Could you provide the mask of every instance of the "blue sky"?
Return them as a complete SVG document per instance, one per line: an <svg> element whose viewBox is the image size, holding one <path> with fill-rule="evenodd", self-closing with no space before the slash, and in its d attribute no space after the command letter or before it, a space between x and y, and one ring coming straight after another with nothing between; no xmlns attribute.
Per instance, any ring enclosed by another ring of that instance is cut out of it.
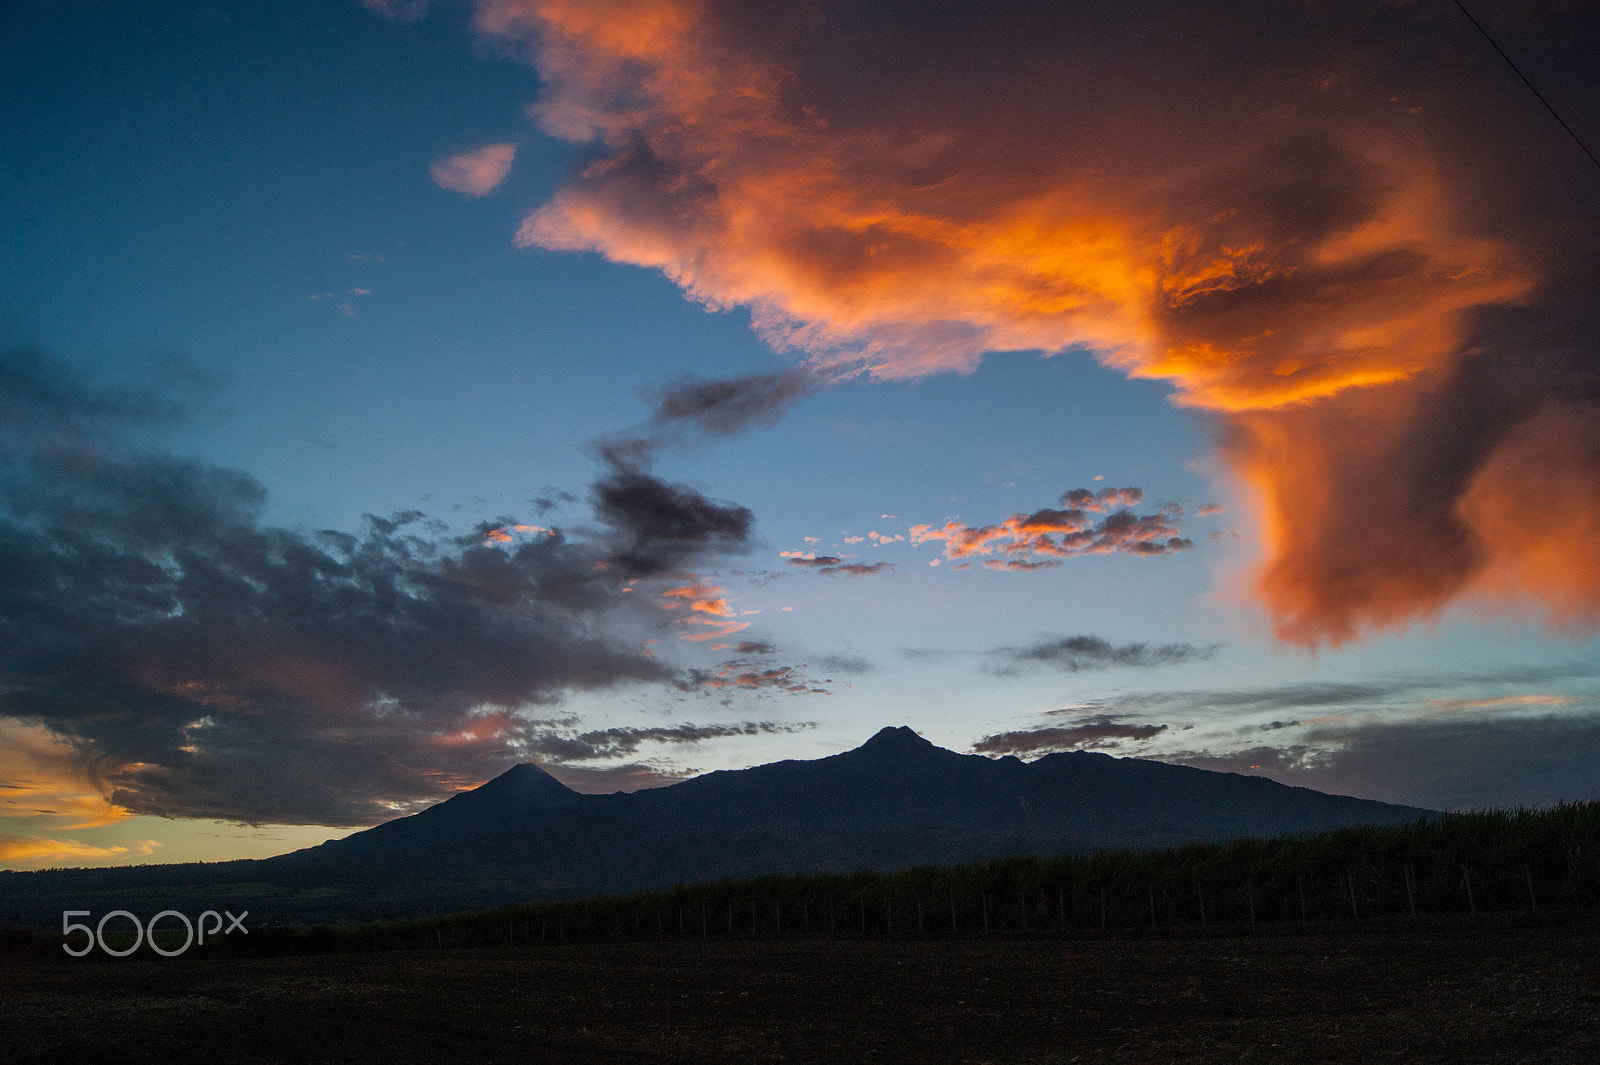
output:
<svg viewBox="0 0 1600 1065"><path fill-rule="evenodd" d="M613 674L527 680L517 698L428 687L406 704L375 665L287 710L276 753L208 768L205 741L161 747L179 717L129 730L96 724L141 714L140 692L219 731L279 704L222 667L250 641L153 682L149 666L92 713L90 657L7 662L0 867L255 856L315 842L468 786L521 759L537 760L584 789L661 784L693 772L832 753L901 723L945 746L1027 756L1080 746L1264 775L1323 789L1439 808L1597 798L1600 738L1593 578L1545 540L1508 547L1499 476L1548 433L1591 424L1593 387L1550 369L1548 397L1497 438L1528 445L1485 454L1453 511L1485 545L1471 575L1407 584L1406 532L1344 534L1353 508L1417 510L1379 482L1348 500L1347 455L1396 474L1434 438L1417 406L1472 392L1484 349L1515 360L1517 344L1484 339L1499 307L1541 308L1584 278L1549 234L1589 247L1599 183L1524 114L1514 87L1489 85L1484 129L1450 114L1372 163L1405 177L1496 141L1496 123L1516 125L1551 192L1499 217L1481 209L1510 160L1448 194L1456 215L1415 221L1409 193L1396 193L1383 222L1471 281L1412 294L1422 326L1350 284L1309 312L1280 307L1282 333L1322 314L1327 338L1382 319L1361 370L1322 395L1285 400L1262 385L1302 368L1244 368L1222 385L1175 340L1158 359L1123 304L1047 323L967 295L988 282L912 253L865 281L838 255L714 228L681 203L660 223L656 204L595 188L649 145L658 171L678 166L659 129L700 129L668 103L596 105L554 50L607 70L600 45L531 5L18 3L3 13L0 320L18 426L6 450L10 482L86 492L49 449L70 435L106 463L161 456L248 473L267 493L248 528L280 528L309 545L323 529L360 535L365 516L422 511L439 552L509 551L552 534L594 546L628 533L593 507L608 470L597 442L664 432L635 475L752 517L733 542L694 540L607 596L658 597L647 611L608 606L565 622L636 659ZM981 161L971 118L912 88L849 110L850 56L790 58L783 91L847 126L958 156L947 176L900 194L919 216L998 234L990 202L1054 203L1037 178ZM1054 507L1068 490L1140 489L1088 516L1164 514L1182 542L1171 551L960 556L912 527L984 526ZM806 373L808 395L726 435L651 418L685 384ZM1310 269L1268 262L1281 219L1187 273L1156 333L1171 338L1194 301ZM1091 115L1062 125L1104 172L1171 193L1204 167L1151 162L1153 149ZM770 181L794 165L721 119L692 155ZM429 169L492 144L514 146L509 172L477 196L441 187ZM1264 591L1258 574L1305 543L1366 543L1288 591ZM1569 107L1585 100L1547 26L1503 25ZM1582 450L1526 492L1556 497L1581 542L1593 469ZM595 228L518 244L523 221L575 188ZM358 750L314 721L335 686L377 737ZM593 143L563 129L557 105L596 108L631 132ZM1289 123L1359 133L1366 107L1342 98ZM1580 305L1540 343L1592 366ZM283 784L346 800L263 800L273 758L304 758ZM1081 263L1099 254L1075 205L1052 231ZM1099 60L1111 85L1160 60L1161 41L1135 35L1151 54ZM94 419L112 394L171 404L168 415ZM1337 619L1327 597L1298 630L1294 603L1336 584L1360 600ZM690 82L709 60L681 42L648 60ZM747 40L717 25L685 38L721 63ZM783 552L892 566L862 577L794 564ZM1311 454L1268 477L1270 432ZM116 548L182 568L183 530L164 545ZM1361 420L1403 406L1413 420L1393 441ZM10 497L8 535L56 526ZM37 631L39 602L8 598L11 632ZM139 658L143 630L131 621L104 662ZM689 599L730 634L691 641ZM1476 86L1496 69L1447 30ZM1211 247L1195 223L1171 224L1165 246ZM1059 564L1018 573L960 566L1008 557ZM1153 79L1149 96L1180 116L1193 97ZM1394 87L1431 102L1452 88L1444 75ZM717 684L720 676L788 670L797 683ZM594 19L642 26L643 9L596 6ZM930 208L929 191L970 179L978 191ZM956 286L946 315L926 310L920 290ZM92 397L39 413L24 392ZM827 335L786 343L772 316ZM1057 187L1089 200L1087 179L1064 168ZM1266 170L1218 149L1220 173ZM1095 202L1154 216L1113 189ZM717 193L724 220L742 210L729 183ZM837 163L859 187L877 161ZM1060 339L1029 350L988 350L1037 335ZM1436 445L1440 470L1471 448ZM928 69L949 57L929 30ZM340 780L362 758L385 768ZM979 338L939 349L950 329ZM1368 95L1389 91L1379 62ZM1258 86L1283 74L1263 60Z"/></svg>

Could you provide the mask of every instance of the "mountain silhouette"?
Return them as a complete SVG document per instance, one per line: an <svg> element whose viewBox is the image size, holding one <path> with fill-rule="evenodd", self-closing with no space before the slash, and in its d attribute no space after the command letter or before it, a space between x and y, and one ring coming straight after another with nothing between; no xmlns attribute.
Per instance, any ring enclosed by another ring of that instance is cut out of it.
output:
<svg viewBox="0 0 1600 1065"><path fill-rule="evenodd" d="M245 894L270 913L288 919L368 917L653 889L678 883L776 873L841 872L966 862L1023 853L1048 854L1311 832L1356 825L1404 823L1432 815L1431 811L1326 794L1261 778L1087 752L1055 753L1032 761L959 754L936 746L906 727L890 727L853 750L814 760L787 760L740 770L711 772L664 788L606 795L579 795L534 764L518 764L493 780L422 811L322 845L270 859L201 865L0 875L0 917L22 895L33 905L60 892L145 887L184 885Z"/></svg>

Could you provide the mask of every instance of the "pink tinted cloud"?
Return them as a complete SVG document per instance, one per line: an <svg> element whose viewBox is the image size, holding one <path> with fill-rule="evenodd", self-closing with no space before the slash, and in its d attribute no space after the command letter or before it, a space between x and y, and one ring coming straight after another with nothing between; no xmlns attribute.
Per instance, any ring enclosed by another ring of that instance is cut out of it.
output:
<svg viewBox="0 0 1600 1065"><path fill-rule="evenodd" d="M473 151L445 158L435 162L429 170L431 179L442 188L475 198L487 196L502 183L508 174L516 153L516 145L507 142L487 145Z"/></svg>

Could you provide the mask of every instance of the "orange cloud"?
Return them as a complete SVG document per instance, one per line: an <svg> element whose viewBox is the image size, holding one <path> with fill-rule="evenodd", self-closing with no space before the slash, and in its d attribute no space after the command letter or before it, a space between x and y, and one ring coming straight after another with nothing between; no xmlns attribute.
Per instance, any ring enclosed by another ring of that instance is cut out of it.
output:
<svg viewBox="0 0 1600 1065"><path fill-rule="evenodd" d="M153 840L131 841L128 845L96 846L81 843L75 840L27 836L0 836L0 863L18 863L34 865L61 865L72 859L88 859L95 860L144 858L151 855L163 844Z"/></svg>
<svg viewBox="0 0 1600 1065"><path fill-rule="evenodd" d="M1483 565L1476 578L1478 588L1499 598L1524 599L1530 596L1546 604L1557 626L1589 632L1600 626L1600 404L1552 400L1511 433L1472 477L1455 510L1483 550Z"/></svg>
<svg viewBox="0 0 1600 1065"><path fill-rule="evenodd" d="M689 614L678 619L678 625L702 627L700 631L680 632L679 637L687 641L697 642L730 636L750 627L751 623L735 620L737 613L729 604L724 589L698 580L686 584L670 587L658 593L662 608L671 611L688 608Z"/></svg>
<svg viewBox="0 0 1600 1065"><path fill-rule="evenodd" d="M708 308L745 307L766 342L803 360L820 380L862 373L887 380L971 369L991 350L1084 351L1131 376L1169 381L1178 403L1210 412L1233 472L1258 495L1265 551L1252 588L1281 639L1313 647L1428 618L1468 592L1544 605L1559 625L1591 628L1600 622L1600 566L1586 536L1600 520L1600 458L1562 443L1563 456L1540 455L1552 442L1596 439L1593 399L1540 408L1538 392L1592 394L1580 366L1595 359L1589 324L1549 339L1551 293L1565 284L1577 306L1592 305L1590 202L1580 212L1549 189L1514 201L1545 148L1474 77L1476 59L1418 63L1414 49L1459 45L1420 9L1384 9L1385 26L1301 8L1249 13L1245 4L1160 3L1135 11L950 4L913 18L877 19L850 5L728 5L706 0L480 0L476 24L537 64L547 89L530 113L547 132L593 149L593 163L520 224L518 245L588 252L661 271ZM951 556L1055 554L1073 531L1020 515L994 526L919 527ZM1000 567L1049 561L1011 556ZM1501 381L1479 365L1498 358Z"/></svg>

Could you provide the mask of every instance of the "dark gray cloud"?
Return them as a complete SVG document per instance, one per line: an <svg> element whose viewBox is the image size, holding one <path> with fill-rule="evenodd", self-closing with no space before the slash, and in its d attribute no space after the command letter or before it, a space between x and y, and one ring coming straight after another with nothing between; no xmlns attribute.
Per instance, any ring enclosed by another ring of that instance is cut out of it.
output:
<svg viewBox="0 0 1600 1065"><path fill-rule="evenodd" d="M1052 726L1004 732L987 736L972 745L973 752L989 755L1012 755L1023 756L1061 751L1118 747L1123 741L1146 741L1166 730L1167 725L1135 724L1109 715L1096 715L1069 726Z"/></svg>
<svg viewBox="0 0 1600 1065"><path fill-rule="evenodd" d="M543 515L566 504L578 502L578 498L567 491L551 487L542 488L540 494L530 499L530 504L534 507L537 514Z"/></svg>
<svg viewBox="0 0 1600 1065"><path fill-rule="evenodd" d="M891 563L882 561L874 563L850 563L837 556L822 555L812 558L792 557L787 560L790 566L813 569L824 575L855 577L886 575L894 572L895 566Z"/></svg>
<svg viewBox="0 0 1600 1065"><path fill-rule="evenodd" d="M725 437L737 435L753 428L770 428L778 423L794 404L816 392L821 382L801 369L793 368L784 371L752 374L718 379L685 376L646 394L653 407L650 425L661 432L684 426L706 436Z"/></svg>
<svg viewBox="0 0 1600 1065"><path fill-rule="evenodd" d="M773 665L764 662L745 660L734 660L722 664L714 669L691 668L685 671L685 678L677 684L681 690L721 691L728 694L739 692L749 693L776 692L791 694L830 694L827 690L817 686L817 682L808 677L801 666Z"/></svg>
<svg viewBox="0 0 1600 1065"><path fill-rule="evenodd" d="M375 822L493 774L551 731L519 717L518 708L555 702L569 692L631 683L682 684L683 675L639 647L643 630L666 622L651 598L618 594L627 581L704 562L743 548L751 512L636 471L611 470L592 489L600 535L575 540L558 529L513 539L507 517L455 538L419 512L369 517L361 531L294 532L262 523L266 489L247 473L125 445L117 427L178 415L154 396L93 386L38 352L20 351L0 363L0 614L0 714L37 721L81 743L104 792L134 813L345 825ZM605 741L618 752L632 749L621 735Z"/></svg>
<svg viewBox="0 0 1600 1065"><path fill-rule="evenodd" d="M1021 668L1047 668L1073 672L1107 669L1117 667L1148 667L1179 664L1208 660L1219 650L1219 645L1200 646L1184 643L1154 645L1141 642L1116 645L1096 635L1046 638L1026 647L1003 647L990 652L994 672L1014 672Z"/></svg>
<svg viewBox="0 0 1600 1065"><path fill-rule="evenodd" d="M734 645L733 649L738 653L744 655L767 655L775 653L777 649L775 645L764 641L745 641Z"/></svg>
<svg viewBox="0 0 1600 1065"><path fill-rule="evenodd" d="M874 663L862 656L852 653L838 653L824 656L819 661L819 666L828 671L838 673L864 673L874 669Z"/></svg>
<svg viewBox="0 0 1600 1065"><path fill-rule="evenodd" d="M36 431L46 430L65 431L81 426L86 422L171 422L181 420L185 413L183 405L149 390L121 387L93 387L64 372L61 364L36 347L15 347L0 352L0 410L13 433L24 426Z"/></svg>
<svg viewBox="0 0 1600 1065"><path fill-rule="evenodd" d="M598 480L590 490L595 516L610 529L618 544L613 559L629 577L643 577L685 568L695 556L743 551L755 517L747 507L712 501L690 486L671 484L639 470L618 468Z"/></svg>
<svg viewBox="0 0 1600 1065"><path fill-rule="evenodd" d="M663 448L691 445L708 438L725 438L776 425L794 404L820 390L823 381L803 368L792 368L787 370L714 379L685 375L668 384L643 392L653 411L645 426L632 432L604 437L592 445L600 459L617 470L648 470Z"/></svg>
<svg viewBox="0 0 1600 1065"><path fill-rule="evenodd" d="M732 724L695 725L691 724L650 727L616 727L596 730L563 732L549 731L532 738L526 747L530 753L562 762L571 762L609 759L634 755L643 743L696 744L714 739L767 734L788 734L815 727L814 723L781 723L766 721L749 721Z"/></svg>

